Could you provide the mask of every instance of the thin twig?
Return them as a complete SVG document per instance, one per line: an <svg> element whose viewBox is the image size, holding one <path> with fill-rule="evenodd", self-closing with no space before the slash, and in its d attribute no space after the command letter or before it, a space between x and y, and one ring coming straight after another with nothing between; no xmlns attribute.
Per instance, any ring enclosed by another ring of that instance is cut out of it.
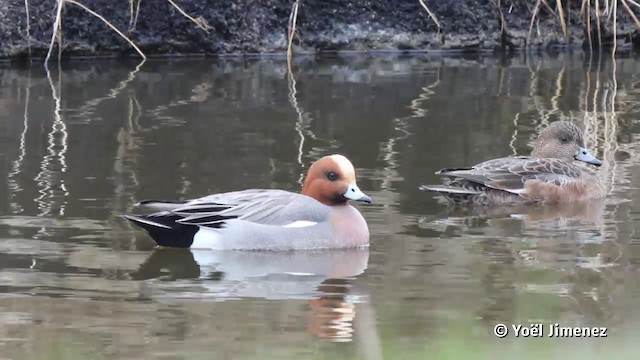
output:
<svg viewBox="0 0 640 360"><path fill-rule="evenodd" d="M597 28L598 38L598 47L601 51L602 47L602 44L601 27L599 3L599 0L595 0L595 7L596 17L597 25L596 23Z"/></svg>
<svg viewBox="0 0 640 360"><path fill-rule="evenodd" d="M57 3L56 16L54 21L53 30L52 36L49 49L47 55L45 59L45 67L47 66L51 55L52 50L54 45L61 20L61 13L63 5L65 0L58 0Z"/></svg>
<svg viewBox="0 0 640 360"><path fill-rule="evenodd" d="M211 28L204 20L202 17L194 18L193 17L189 15L183 10L172 0L166 0L174 7L184 16L190 20L194 23L204 31L208 33Z"/></svg>
<svg viewBox="0 0 640 360"><path fill-rule="evenodd" d="M24 0L24 3L26 15L26 28L28 47L28 52L29 58L31 61L32 56L31 49L31 45L30 24L30 20L29 5L28 0Z"/></svg>
<svg viewBox="0 0 640 360"><path fill-rule="evenodd" d="M587 3L586 15L587 29L587 34L589 42L589 50L590 58L591 58L593 50L592 30L591 25L591 18L590 9L591 11L590 2L592 0L584 0L583 3L583 8L585 3Z"/></svg>
<svg viewBox="0 0 640 360"><path fill-rule="evenodd" d="M497 7L500 19L500 32L501 36L503 36L506 30L506 24L503 13L501 9L501 0L493 0L493 1L496 6Z"/></svg>
<svg viewBox="0 0 640 360"><path fill-rule="evenodd" d="M132 27L130 28L130 32L133 32L135 29L139 15L140 11L140 5L142 0L137 0L137 3L136 8L134 14ZM132 1L134 0L130 0Z"/></svg>
<svg viewBox="0 0 640 360"><path fill-rule="evenodd" d="M135 3L135 0L129 0L129 8L130 16L129 27L128 32L131 32L133 30L134 26L134 21L135 11L134 7Z"/></svg>
<svg viewBox="0 0 640 360"><path fill-rule="evenodd" d="M530 43L530 39L533 26L536 17L539 11L541 3L541 0L538 0L534 8L530 23L530 25L526 41L527 47L528 47Z"/></svg>
<svg viewBox="0 0 640 360"><path fill-rule="evenodd" d="M546 7L548 11L554 15L556 15L556 11L551 8L551 7L546 0L541 0L542 5L544 5L545 9Z"/></svg>
<svg viewBox="0 0 640 360"><path fill-rule="evenodd" d="M561 0L557 0L556 4L557 6L558 14L560 21L563 33L566 41L568 41L568 36L563 7L562 1Z"/></svg>
<svg viewBox="0 0 640 360"><path fill-rule="evenodd" d="M617 48L617 1L613 0L613 11L612 9L613 15L613 40L614 42L612 52L612 57L615 57L615 55ZM614 61L615 63L615 58Z"/></svg>
<svg viewBox="0 0 640 360"><path fill-rule="evenodd" d="M63 2L68 2L76 5L82 8L89 13L94 16L101 20L114 31L119 35L133 47L139 54L142 58L146 60L146 56L144 54L129 38L103 17L95 12L84 5L74 0L59 0Z"/></svg>
<svg viewBox="0 0 640 360"><path fill-rule="evenodd" d="M289 21L288 38L287 57L289 72L291 72L292 45L296 30L297 17L299 5L299 0L296 0L292 6L292 9L290 15Z"/></svg>
<svg viewBox="0 0 640 360"><path fill-rule="evenodd" d="M58 24L58 28L56 32L57 33L58 53L58 57L57 59L59 63L61 61L63 46L63 42L62 33L63 29L62 25L62 21L61 20ZM62 0L63 2L64 4L64 0Z"/></svg>
<svg viewBox="0 0 640 360"><path fill-rule="evenodd" d="M640 4L633 0L625 0L627 1L633 5L639 8L640 8Z"/></svg>
<svg viewBox="0 0 640 360"><path fill-rule="evenodd" d="M440 33L441 25L439 21L435 15L428 7L425 3L424 0L419 0L419 2L428 14L429 16L436 25L438 30Z"/></svg>
<svg viewBox="0 0 640 360"><path fill-rule="evenodd" d="M621 0L622 5L626 8L625 9L633 20L637 27L640 28L640 22L636 16L627 4L626 0Z"/></svg>

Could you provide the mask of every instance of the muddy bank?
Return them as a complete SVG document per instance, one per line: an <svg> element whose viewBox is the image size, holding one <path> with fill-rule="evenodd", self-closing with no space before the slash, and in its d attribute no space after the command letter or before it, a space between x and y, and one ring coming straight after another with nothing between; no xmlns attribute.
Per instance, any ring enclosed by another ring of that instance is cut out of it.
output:
<svg viewBox="0 0 640 360"><path fill-rule="evenodd" d="M461 0L455 1L425 0L442 25L440 31L417 0L378 1L304 0L300 2L295 51L373 50L474 50L519 49L524 48L535 1L502 0L500 10L491 0ZM180 13L166 0L93 0L85 3L126 34L148 55L195 54L207 55L284 52L287 46L286 34L292 0L197 0L177 2L187 14L203 20L209 30L204 31ZM31 46L31 53L38 57L44 56L51 40L56 4L56 0L29 0L29 23L23 1L1 1L0 9L0 58L17 58L27 56ZM64 56L106 56L135 54L131 46L100 21L74 4L68 3L64 6L62 23ZM558 17L546 9L542 9L533 29L531 44L541 48L559 45L563 46L582 47L586 42L583 22L579 13L581 1L565 1L565 15L568 26L568 40L563 37ZM631 44L636 32L624 10L619 8L618 31L619 46ZM503 17L506 31L502 31L500 13ZM605 39L611 40L611 34L606 34ZM552 7L555 1L547 1ZM612 28L603 24L603 29Z"/></svg>

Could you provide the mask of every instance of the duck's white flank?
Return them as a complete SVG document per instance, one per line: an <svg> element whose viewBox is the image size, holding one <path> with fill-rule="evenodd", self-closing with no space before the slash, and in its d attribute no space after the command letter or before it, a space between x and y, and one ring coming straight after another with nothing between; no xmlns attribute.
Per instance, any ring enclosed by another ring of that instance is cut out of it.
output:
<svg viewBox="0 0 640 360"><path fill-rule="evenodd" d="M199 227L199 229L196 233L193 238L193 242L191 246L192 249L200 249L221 250L225 249L219 230L205 227Z"/></svg>

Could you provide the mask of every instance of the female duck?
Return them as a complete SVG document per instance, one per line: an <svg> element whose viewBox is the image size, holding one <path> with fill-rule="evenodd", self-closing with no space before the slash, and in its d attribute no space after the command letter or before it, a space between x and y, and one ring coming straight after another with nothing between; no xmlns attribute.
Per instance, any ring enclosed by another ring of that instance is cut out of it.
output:
<svg viewBox="0 0 640 360"><path fill-rule="evenodd" d="M129 215L123 216L144 229L160 246L214 249L247 249L280 250L359 247L369 243L369 231L366 222L357 209L346 203L350 200L371 203L371 199L357 187L354 167L348 159L341 155L330 155L322 158L312 164L308 171L300 194L282 190L256 189L216 194L183 202L175 202L148 200L139 204L157 211L145 216Z"/></svg>
<svg viewBox="0 0 640 360"><path fill-rule="evenodd" d="M575 124L565 121L558 121L551 124L540 133L534 145L531 157L509 157L490 160L476 165L470 168L446 169L440 170L436 174L450 178L446 185L424 185L419 188L424 191L436 191L452 202L477 205L520 205L530 203L569 203L604 197L606 193L605 186L594 170L578 164L574 160L600 166L602 162L589 153L584 146L583 132Z"/></svg>

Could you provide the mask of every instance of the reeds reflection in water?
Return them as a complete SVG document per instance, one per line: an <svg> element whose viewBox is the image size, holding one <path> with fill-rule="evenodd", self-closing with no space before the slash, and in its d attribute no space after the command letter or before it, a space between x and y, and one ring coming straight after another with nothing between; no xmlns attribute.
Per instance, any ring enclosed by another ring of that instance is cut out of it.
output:
<svg viewBox="0 0 640 360"><path fill-rule="evenodd" d="M488 347L499 346L483 335L495 322L558 321L581 325L599 322L630 335L637 322L632 315L638 307L635 274L640 253L636 250L638 153L634 117L638 112L637 61L632 58L589 57L577 54L535 57L528 55L500 59L491 57L389 56L296 57L290 67L280 58L197 61L149 61L143 64L77 63L50 70L5 68L0 69L3 138L0 145L7 161L7 205L0 219L0 288L0 353L22 358L27 347L46 354L46 335L64 331L72 341L90 345L90 351L111 356L156 358L193 352L250 355L258 347L267 355L327 353L341 357L380 358L397 348L407 354L425 354L411 344L439 345L477 339ZM329 152L347 153L357 167L360 187L374 198L372 206L358 206L370 225L372 244L363 261L334 257L299 260L303 269L264 271L245 277L231 275L287 261L255 253L252 262L232 254L208 263L191 252L155 251L149 238L117 216L144 198L186 198L245 188L272 187L298 191L301 175L314 159ZM416 189L419 184L435 180L434 171L447 166L465 166L494 157L527 154L538 129L560 119L577 122L586 129L588 147L606 162L600 170L611 192L604 201L565 207L536 207L478 212L452 209ZM356 264L357 271L335 274L308 267L325 264ZM470 319L462 330L449 331L461 318Z"/></svg>

